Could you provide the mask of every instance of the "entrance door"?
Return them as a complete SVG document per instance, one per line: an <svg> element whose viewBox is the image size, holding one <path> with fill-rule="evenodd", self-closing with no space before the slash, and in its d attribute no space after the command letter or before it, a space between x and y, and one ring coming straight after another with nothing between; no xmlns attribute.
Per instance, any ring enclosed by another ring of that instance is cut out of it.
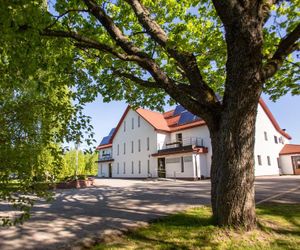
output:
<svg viewBox="0 0 300 250"><path fill-rule="evenodd" d="M109 172L109 178L112 178L112 164L110 163L108 164Z"/></svg>
<svg viewBox="0 0 300 250"><path fill-rule="evenodd" d="M166 178L166 173L165 162L165 158L158 158L158 177L161 178Z"/></svg>
<svg viewBox="0 0 300 250"><path fill-rule="evenodd" d="M292 160L294 172L295 175L300 175L300 156L292 156Z"/></svg>

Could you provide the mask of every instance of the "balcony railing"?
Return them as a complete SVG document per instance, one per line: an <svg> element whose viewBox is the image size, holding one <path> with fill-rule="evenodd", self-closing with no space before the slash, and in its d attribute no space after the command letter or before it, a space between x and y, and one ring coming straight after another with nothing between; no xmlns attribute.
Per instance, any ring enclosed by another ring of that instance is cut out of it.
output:
<svg viewBox="0 0 300 250"><path fill-rule="evenodd" d="M98 162L107 161L113 160L112 155L110 154L102 154L104 155L100 156L99 155Z"/></svg>
<svg viewBox="0 0 300 250"><path fill-rule="evenodd" d="M164 150L168 149L179 148L189 146L195 146L204 147L204 142L203 138L197 137L187 137L180 140L174 140L168 141L162 146L163 145L158 145L158 150Z"/></svg>

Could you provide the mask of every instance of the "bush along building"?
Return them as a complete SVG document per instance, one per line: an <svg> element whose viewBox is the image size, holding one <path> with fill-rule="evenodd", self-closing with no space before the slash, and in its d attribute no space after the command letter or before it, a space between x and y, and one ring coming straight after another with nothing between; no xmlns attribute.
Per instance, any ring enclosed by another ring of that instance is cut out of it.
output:
<svg viewBox="0 0 300 250"><path fill-rule="evenodd" d="M116 127L110 131L109 135L103 138L97 149L99 153L98 164L98 177L125 178L147 178L152 177L186 179L196 180L202 178L209 178L210 174L212 151L209 131L205 121L189 112L179 105L173 110L163 113L155 112L139 108L134 110L128 106ZM300 174L300 145L293 145L289 144L291 137L284 130L280 128L277 122L263 100L259 101L256 125L255 146L255 176L268 175L291 174Z"/></svg>

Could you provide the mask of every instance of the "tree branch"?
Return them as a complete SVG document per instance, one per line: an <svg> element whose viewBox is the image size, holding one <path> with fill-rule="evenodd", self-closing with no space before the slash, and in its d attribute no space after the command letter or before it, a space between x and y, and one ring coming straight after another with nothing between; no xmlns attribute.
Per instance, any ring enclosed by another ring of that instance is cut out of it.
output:
<svg viewBox="0 0 300 250"><path fill-rule="evenodd" d="M162 88L161 86L154 81L150 81L144 80L132 74L120 71L120 70L112 68L113 73L117 75L117 76L124 77L134 82L143 87L150 88Z"/></svg>
<svg viewBox="0 0 300 250"><path fill-rule="evenodd" d="M57 16L52 16L55 17L55 21L53 23L46 27L46 29L48 29L52 27L57 23L59 19L68 14L72 12L88 12L88 10L86 9L70 9L61 14Z"/></svg>
<svg viewBox="0 0 300 250"><path fill-rule="evenodd" d="M101 43L97 41L72 31L54 30L47 29L42 32L42 35L47 36L58 37L71 38L79 43L74 44L79 48L90 48L97 49L97 50L109 53L124 61L136 61L140 60L140 58L135 56L133 56L118 52L111 47L106 44Z"/></svg>
<svg viewBox="0 0 300 250"><path fill-rule="evenodd" d="M159 25L156 21L152 19L149 12L145 6L138 0L125 0L131 6L135 13L140 23L151 37L168 52L169 55L175 59L180 67L185 73L191 85L199 87L203 93L201 94L203 101L211 102L215 102L215 95L213 90L205 83L199 70L196 58L193 53L187 52L182 52L178 50L175 46L168 46L168 42L169 38L163 29Z"/></svg>
<svg viewBox="0 0 300 250"><path fill-rule="evenodd" d="M300 44L298 41L300 37L300 24L298 24L298 26L281 40L276 51L271 59L267 61L262 70L262 80L266 80L271 77L279 70L283 63L286 57L294 51L299 50L300 46Z"/></svg>
<svg viewBox="0 0 300 250"><path fill-rule="evenodd" d="M112 38L116 43L119 46L128 54L138 56L142 58L146 58L150 59L150 58L146 53L142 51L137 47L125 36L119 28L114 22L96 2L97 1L91 0L84 0L85 3L88 8L90 13L95 16L107 31Z"/></svg>

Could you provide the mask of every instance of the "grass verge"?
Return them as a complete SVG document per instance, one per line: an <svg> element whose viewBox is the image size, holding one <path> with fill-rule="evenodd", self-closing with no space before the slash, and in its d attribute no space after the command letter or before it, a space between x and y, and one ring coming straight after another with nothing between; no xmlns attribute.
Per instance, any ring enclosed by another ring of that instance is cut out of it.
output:
<svg viewBox="0 0 300 250"><path fill-rule="evenodd" d="M147 227L135 230L112 242L99 244L93 248L93 250L110 249L244 249L268 249L272 250L281 249L300 249L300 204L286 205L288 204L265 204L257 207L258 228L250 232L238 231L237 230L220 228L212 224L211 215L211 208L206 206L192 209L178 214L168 216L152 223Z"/></svg>

